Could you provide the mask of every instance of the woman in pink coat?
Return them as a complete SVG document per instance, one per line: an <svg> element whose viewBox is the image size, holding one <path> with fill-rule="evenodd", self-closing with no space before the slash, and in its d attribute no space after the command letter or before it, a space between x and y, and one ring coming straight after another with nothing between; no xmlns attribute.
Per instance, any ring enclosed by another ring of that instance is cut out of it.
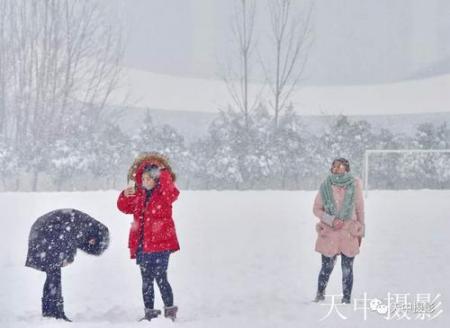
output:
<svg viewBox="0 0 450 328"><path fill-rule="evenodd" d="M361 179L351 176L349 161L343 158L338 158L333 161L330 174L321 185L315 200L313 209L314 215L321 221L315 226L318 234L315 250L322 254L322 266L319 274L317 295L314 301L318 302L325 299L325 290L338 255L341 256L343 294L342 303L350 304L353 281L353 259L359 252L362 237L364 237L364 204Z"/></svg>

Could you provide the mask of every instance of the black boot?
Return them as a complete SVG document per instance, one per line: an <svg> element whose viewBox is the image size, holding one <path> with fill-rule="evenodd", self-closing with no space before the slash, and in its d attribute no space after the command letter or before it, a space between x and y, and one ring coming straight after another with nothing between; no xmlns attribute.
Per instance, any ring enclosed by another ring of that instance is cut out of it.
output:
<svg viewBox="0 0 450 328"><path fill-rule="evenodd" d="M57 313L56 318L58 319L62 319L69 322L71 322L73 321L68 318L67 317L64 312L64 303L62 298L61 298L57 301L56 305Z"/></svg>
<svg viewBox="0 0 450 328"><path fill-rule="evenodd" d="M64 312L64 306L63 299L52 298L48 297L43 297L42 300L42 313L43 317L50 317L58 319L62 319L66 321L71 322L71 320L67 318L67 317Z"/></svg>
<svg viewBox="0 0 450 328"><path fill-rule="evenodd" d="M316 302L317 303L322 301L325 300L325 297L323 293L319 292L317 292L316 296L313 301L314 302Z"/></svg>
<svg viewBox="0 0 450 328"><path fill-rule="evenodd" d="M155 318L157 318L160 314L161 316L161 310L153 309L151 309L145 308L145 316L138 321L141 321L146 320L150 321Z"/></svg>
<svg viewBox="0 0 450 328"><path fill-rule="evenodd" d="M172 306L168 307L165 307L164 312L165 317L171 319L173 321L175 321L178 309L178 307L176 306Z"/></svg>
<svg viewBox="0 0 450 328"><path fill-rule="evenodd" d="M351 304L351 297L347 295L346 295L342 298L341 303L344 304Z"/></svg>

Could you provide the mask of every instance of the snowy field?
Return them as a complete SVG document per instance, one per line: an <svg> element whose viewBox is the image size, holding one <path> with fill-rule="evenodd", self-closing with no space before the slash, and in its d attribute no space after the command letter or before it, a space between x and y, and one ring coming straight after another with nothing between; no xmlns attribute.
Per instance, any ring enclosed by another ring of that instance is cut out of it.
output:
<svg viewBox="0 0 450 328"><path fill-rule="evenodd" d="M320 266L320 255L314 252L316 218L312 215L313 192L198 192L183 192L174 207L174 216L182 249L171 257L169 276L175 295L175 302L179 307L179 320L174 323L162 318L147 322L136 322L143 314L139 268L128 258L127 239L131 217L120 213L115 206L117 191L101 192L55 193L0 193L1 222L0 245L2 250L0 260L0 327L206 327L210 328L231 327L448 327L450 323L450 265L449 261L450 221L450 191L371 191L366 202L366 238L363 242L361 254L355 260L353 298L362 298L365 292L369 298L386 298L388 293L409 294L411 301L420 293L430 294L433 298L440 294L442 314L433 320L420 320L411 312L410 320L393 318L388 321L379 313L368 311L366 321L362 310L354 310L353 305L338 305L337 309L348 319L343 319L334 311L324 320L331 306L311 303L315 293L317 276ZM74 207L88 213L108 226L111 234L111 247L100 257L91 257L79 251L74 263L62 270L66 315L74 320L73 324L40 317L40 301L45 274L24 266L29 229L37 217L52 209ZM326 293L338 295L341 291L341 269L338 261ZM163 307L157 291L156 307Z"/></svg>

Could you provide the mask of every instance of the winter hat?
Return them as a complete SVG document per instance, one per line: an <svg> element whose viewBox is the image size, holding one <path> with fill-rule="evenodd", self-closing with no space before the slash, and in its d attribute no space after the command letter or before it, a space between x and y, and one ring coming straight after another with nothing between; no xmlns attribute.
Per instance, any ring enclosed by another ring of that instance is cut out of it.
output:
<svg viewBox="0 0 450 328"><path fill-rule="evenodd" d="M151 165L146 166L143 171L143 174L147 174L154 180L158 180L160 176L160 168L156 165L155 164L151 164Z"/></svg>

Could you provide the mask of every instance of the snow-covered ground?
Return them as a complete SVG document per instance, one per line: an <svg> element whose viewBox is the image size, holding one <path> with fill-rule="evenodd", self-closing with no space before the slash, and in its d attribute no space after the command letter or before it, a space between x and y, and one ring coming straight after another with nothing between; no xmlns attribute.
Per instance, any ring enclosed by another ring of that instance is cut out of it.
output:
<svg viewBox="0 0 450 328"><path fill-rule="evenodd" d="M355 311L351 305L338 305L338 309L349 319L343 320L334 312L327 318L321 321L331 306L312 303L320 264L320 255L314 252L315 231L314 226L316 221L311 212L314 192L218 192L184 191L175 205L174 214L182 250L171 257L169 275L175 294L175 300L180 309L178 322L174 323L162 318L149 322L135 322L143 313L140 276L137 266L128 258L127 239L131 218L115 210L116 191L99 192L57 193L0 193L1 222L0 237L0 327L231 327L448 327L450 323L449 311L450 295L449 233L450 191L372 191L366 201L367 236L363 243L362 251L355 261L354 298L361 298L366 291L369 298L386 298L388 293L409 293L411 300L419 293L430 294L433 298L439 294L443 313L435 319L422 321L411 315L411 320L387 320L375 312L369 312L365 321L362 310ZM24 267L29 229L35 218L53 208L75 207L86 212L109 226L111 235L111 247L100 257L91 257L79 251L73 264L63 269L63 290L66 314L75 321L71 324L40 317L40 299L44 277L44 273ZM329 294L340 294L341 265L337 265L327 290ZM157 292L157 307L163 306Z"/></svg>

